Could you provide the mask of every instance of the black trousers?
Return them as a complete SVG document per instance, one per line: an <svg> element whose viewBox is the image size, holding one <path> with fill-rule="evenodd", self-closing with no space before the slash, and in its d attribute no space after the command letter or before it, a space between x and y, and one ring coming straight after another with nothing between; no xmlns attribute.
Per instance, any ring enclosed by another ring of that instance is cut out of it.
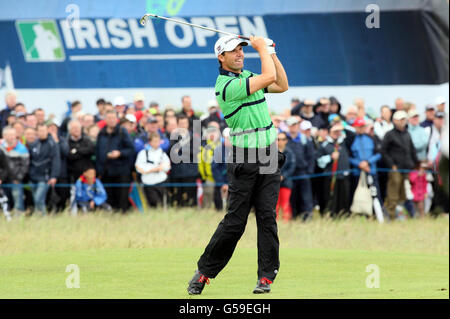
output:
<svg viewBox="0 0 450 319"><path fill-rule="evenodd" d="M218 211L222 211L223 207L223 204L221 190L221 186L215 186L214 189L214 201L215 209Z"/></svg>
<svg viewBox="0 0 450 319"><path fill-rule="evenodd" d="M106 176L102 178L102 184L124 184L124 186L113 186L109 187L105 186L105 190L107 194L107 201L110 206L115 210L121 210L123 214L128 211L129 205L128 196L130 185L131 179L131 175L122 175L118 176L110 177L112 176Z"/></svg>
<svg viewBox="0 0 450 319"><path fill-rule="evenodd" d="M173 200L177 203L177 207L197 207L197 186L193 185L195 186L174 187ZM195 184L198 177L185 177L183 178L175 178L171 179L171 182L176 183L184 183Z"/></svg>
<svg viewBox="0 0 450 319"><path fill-rule="evenodd" d="M331 192L330 187L332 179L330 175L324 178L324 191L328 193L326 193L327 204L327 208L330 212L332 218L338 217L342 214L347 216L349 214L352 201L350 177L348 176L337 178L335 183L333 195ZM326 212L321 212L322 217Z"/></svg>
<svg viewBox="0 0 450 319"><path fill-rule="evenodd" d="M160 185L163 183L158 183L160 184L150 185L144 185L144 193L146 197L149 206L152 207L157 207L158 205L162 205L163 201L163 194L164 188Z"/></svg>
<svg viewBox="0 0 450 319"><path fill-rule="evenodd" d="M279 168L274 174L260 174L260 164L254 163L228 163L227 170L229 183L228 208L225 217L219 224L204 252L198 262L198 270L209 278L215 278L220 271L224 268L230 259L239 240L244 232L250 210L254 206L257 224L258 272L258 278L266 277L270 280L274 281L280 265L279 258L279 241L277 233L276 214L276 206L280 185L280 173Z"/></svg>

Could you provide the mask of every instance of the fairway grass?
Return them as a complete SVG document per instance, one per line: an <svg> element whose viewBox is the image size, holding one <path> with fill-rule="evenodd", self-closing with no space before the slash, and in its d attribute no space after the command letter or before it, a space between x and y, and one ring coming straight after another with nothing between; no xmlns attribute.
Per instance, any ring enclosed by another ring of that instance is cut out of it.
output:
<svg viewBox="0 0 450 319"><path fill-rule="evenodd" d="M187 284L196 268L197 261L223 214L212 212L186 210L144 214L134 213L126 216L105 214L72 217L65 215L16 219L9 223L0 220L0 298L195 298L262 298L308 299L313 298L339 299L350 298L449 298L449 223L447 218L412 220L381 225L375 222L357 218L337 221L315 219L309 223L293 222L279 225L281 267L271 293L266 295L255 295L251 293L257 279L256 225L254 216L250 215L246 231L228 265L205 289L201 296L190 297L186 292ZM70 274L65 268L71 264L78 265L80 273L80 288L68 289L65 281ZM367 288L366 281L372 274L368 265L375 265L379 271L379 288Z"/></svg>

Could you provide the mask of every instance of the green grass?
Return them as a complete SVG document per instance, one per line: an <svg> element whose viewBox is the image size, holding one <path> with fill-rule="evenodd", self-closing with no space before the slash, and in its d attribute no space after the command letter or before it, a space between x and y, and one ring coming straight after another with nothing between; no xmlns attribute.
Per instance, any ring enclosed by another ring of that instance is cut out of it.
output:
<svg viewBox="0 0 450 319"><path fill-rule="evenodd" d="M187 210L145 214L115 215L103 214L71 217L66 215L24 218L7 223L0 220L0 298L230 298L401 298L449 298L449 222L447 218L412 220L381 225L374 222L356 218L338 221L316 219L306 224L296 222L279 225L281 268L271 293L263 296L251 294L257 278L256 224L254 216L250 215L246 231L227 267L214 279L201 296L189 297L186 291L187 283L193 274L198 258L223 215L213 212ZM77 264L80 270L80 289L66 289L66 266L70 264ZM379 267L380 288L366 288L366 267L373 263Z"/></svg>

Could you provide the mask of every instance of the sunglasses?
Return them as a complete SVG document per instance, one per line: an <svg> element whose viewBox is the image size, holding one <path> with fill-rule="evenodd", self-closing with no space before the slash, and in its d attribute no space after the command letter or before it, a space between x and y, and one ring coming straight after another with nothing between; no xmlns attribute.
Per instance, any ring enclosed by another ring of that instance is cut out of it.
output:
<svg viewBox="0 0 450 319"><path fill-rule="evenodd" d="M286 138L278 138L278 141L285 141L288 139Z"/></svg>

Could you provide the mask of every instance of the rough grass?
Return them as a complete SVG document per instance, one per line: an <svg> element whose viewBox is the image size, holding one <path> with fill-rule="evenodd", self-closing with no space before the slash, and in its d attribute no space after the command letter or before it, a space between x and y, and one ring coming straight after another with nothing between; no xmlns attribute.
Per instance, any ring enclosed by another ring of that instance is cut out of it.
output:
<svg viewBox="0 0 450 319"><path fill-rule="evenodd" d="M197 260L224 214L210 211L185 210L181 211L170 210L166 212L135 213L124 216L105 213L72 217L65 214L45 217L35 216L14 220L9 223L0 219L0 298L187 298L186 286L195 269ZM445 218L400 221L381 225L374 221L356 218L335 221L316 218L309 223L293 222L286 224L280 221L279 226L281 268L272 292L263 298L449 298L449 220ZM256 281L256 221L251 214L244 234L229 264L202 294L201 298L261 298L250 293ZM67 264L77 264L80 268L81 289L67 289L64 282L69 274L65 272ZM380 288L368 289L365 284L368 274L366 266L376 264L380 270ZM164 285L156 284L164 280Z"/></svg>
<svg viewBox="0 0 450 319"><path fill-rule="evenodd" d="M9 255L14 253L115 248L189 248L193 247L204 248L224 214L211 211L200 211L192 209L185 209L181 211L174 210L151 212L145 214L135 213L127 215L105 213L80 215L74 217L64 214L43 217L39 216L25 217L7 223L2 219L0 223L0 255ZM382 224L362 218L354 218L338 220L322 219L316 216L313 221L306 223L298 221L288 223L278 222L280 244L282 248L312 249L350 249L373 251L384 251L406 253L449 254L449 221L447 217L418 219ZM254 215L250 213L245 233L239 243L239 247L256 248L256 223Z"/></svg>

